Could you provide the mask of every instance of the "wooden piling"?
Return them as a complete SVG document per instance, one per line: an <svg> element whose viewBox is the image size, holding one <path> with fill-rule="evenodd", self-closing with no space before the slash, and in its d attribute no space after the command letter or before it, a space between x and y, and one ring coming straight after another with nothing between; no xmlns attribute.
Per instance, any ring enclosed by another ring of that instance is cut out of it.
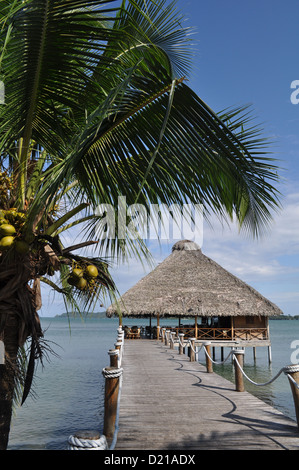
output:
<svg viewBox="0 0 299 470"><path fill-rule="evenodd" d="M235 381L236 391L240 392L244 392L245 390L243 376L242 370L241 372L240 367L243 368L244 360L244 350L239 349L235 349L234 348L233 353L235 357L234 363L235 373ZM238 362L238 364L236 364L236 359Z"/></svg>
<svg viewBox="0 0 299 470"><path fill-rule="evenodd" d="M204 345L205 349L206 363L206 368L208 373L213 373L213 364L211 358L211 342L205 342Z"/></svg>
<svg viewBox="0 0 299 470"><path fill-rule="evenodd" d="M168 346L169 344L169 338L170 330L166 330L165 333L165 346Z"/></svg>
<svg viewBox="0 0 299 470"><path fill-rule="evenodd" d="M292 366L287 366L284 371L288 378L290 384L294 402L296 416L298 429L299 431L299 365L290 365Z"/></svg>
<svg viewBox="0 0 299 470"><path fill-rule="evenodd" d="M108 352L108 353L110 357L110 367L118 367L119 354L120 350L118 349L110 349Z"/></svg>
<svg viewBox="0 0 299 470"><path fill-rule="evenodd" d="M113 438L115 427L117 411L117 407L119 390L119 380L122 370L116 367L107 367L103 370L103 374L105 378L105 394L104 417L104 427L103 431L106 438Z"/></svg>
<svg viewBox="0 0 299 470"><path fill-rule="evenodd" d="M195 338L190 338L191 345L190 348L190 362L194 362L195 360Z"/></svg>
<svg viewBox="0 0 299 470"><path fill-rule="evenodd" d="M184 333L179 333L179 353L181 356L184 352Z"/></svg>
<svg viewBox="0 0 299 470"><path fill-rule="evenodd" d="M170 332L170 349L174 349L174 340L175 332Z"/></svg>

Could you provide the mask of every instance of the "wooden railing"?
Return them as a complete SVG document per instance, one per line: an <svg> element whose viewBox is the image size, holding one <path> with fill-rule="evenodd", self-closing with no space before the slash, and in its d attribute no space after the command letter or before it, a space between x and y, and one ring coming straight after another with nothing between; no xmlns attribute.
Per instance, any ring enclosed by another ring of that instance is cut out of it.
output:
<svg viewBox="0 0 299 470"><path fill-rule="evenodd" d="M175 333L177 337L179 333L184 333L185 338L189 338L193 337L200 340L242 340L246 341L255 340L268 340L268 332L267 328L245 328L203 327L197 326L197 336L196 333L195 327L186 326L176 327L162 327ZM125 339L142 338L157 338L157 327L136 327L129 328L125 327Z"/></svg>
<svg viewBox="0 0 299 470"><path fill-rule="evenodd" d="M196 337L196 339L219 340L234 340L238 339L243 340L264 340L268 339L268 332L267 328L229 328L197 327L197 335L195 335L195 327L192 328L188 327L177 327L175 328L168 328L172 331L175 331L177 336L179 332L180 333L184 333L185 337Z"/></svg>
<svg viewBox="0 0 299 470"><path fill-rule="evenodd" d="M268 339L268 332L267 328L235 328L234 331L234 339L249 340L264 340Z"/></svg>

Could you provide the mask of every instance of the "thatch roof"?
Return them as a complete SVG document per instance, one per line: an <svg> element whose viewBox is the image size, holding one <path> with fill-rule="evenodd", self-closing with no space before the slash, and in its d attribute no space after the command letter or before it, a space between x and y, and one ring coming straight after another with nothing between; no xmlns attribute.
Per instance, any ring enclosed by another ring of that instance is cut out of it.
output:
<svg viewBox="0 0 299 470"><path fill-rule="evenodd" d="M198 245L188 240L183 240L174 244L171 254L150 273L138 282L123 295L116 304L111 305L107 310L106 315L110 317L121 312L123 316L130 316L134 317L154 315L171 316L270 316L283 314L280 309L254 289L227 271L211 259L204 255Z"/></svg>

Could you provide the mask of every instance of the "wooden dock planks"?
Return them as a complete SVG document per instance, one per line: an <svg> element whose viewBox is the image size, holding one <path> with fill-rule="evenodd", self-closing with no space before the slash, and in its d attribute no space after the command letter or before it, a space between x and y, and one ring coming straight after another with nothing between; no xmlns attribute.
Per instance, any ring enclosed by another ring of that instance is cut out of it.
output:
<svg viewBox="0 0 299 470"><path fill-rule="evenodd" d="M115 450L265 450L299 450L299 434L296 422L286 417L280 412L247 392L236 392L234 384L214 373L208 374L204 366L196 362L190 362L187 356L178 354L176 349L172 350L155 340L141 340L136 341L125 340L123 362L122 366L124 370L120 404L119 429Z"/></svg>

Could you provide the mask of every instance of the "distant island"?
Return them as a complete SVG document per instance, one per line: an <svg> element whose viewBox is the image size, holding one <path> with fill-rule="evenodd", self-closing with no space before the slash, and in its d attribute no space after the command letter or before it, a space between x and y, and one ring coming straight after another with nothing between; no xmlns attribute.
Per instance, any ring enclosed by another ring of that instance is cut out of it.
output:
<svg viewBox="0 0 299 470"><path fill-rule="evenodd" d="M65 313L55 315L55 318L60 317L65 317L69 318L74 317L87 317L87 316L91 318L105 318L106 316L106 312L104 311L102 312L81 312L80 314L77 312L63 312Z"/></svg>
<svg viewBox="0 0 299 470"><path fill-rule="evenodd" d="M297 320L299 319L299 315L281 315L277 316L269 317L271 321L272 320Z"/></svg>

